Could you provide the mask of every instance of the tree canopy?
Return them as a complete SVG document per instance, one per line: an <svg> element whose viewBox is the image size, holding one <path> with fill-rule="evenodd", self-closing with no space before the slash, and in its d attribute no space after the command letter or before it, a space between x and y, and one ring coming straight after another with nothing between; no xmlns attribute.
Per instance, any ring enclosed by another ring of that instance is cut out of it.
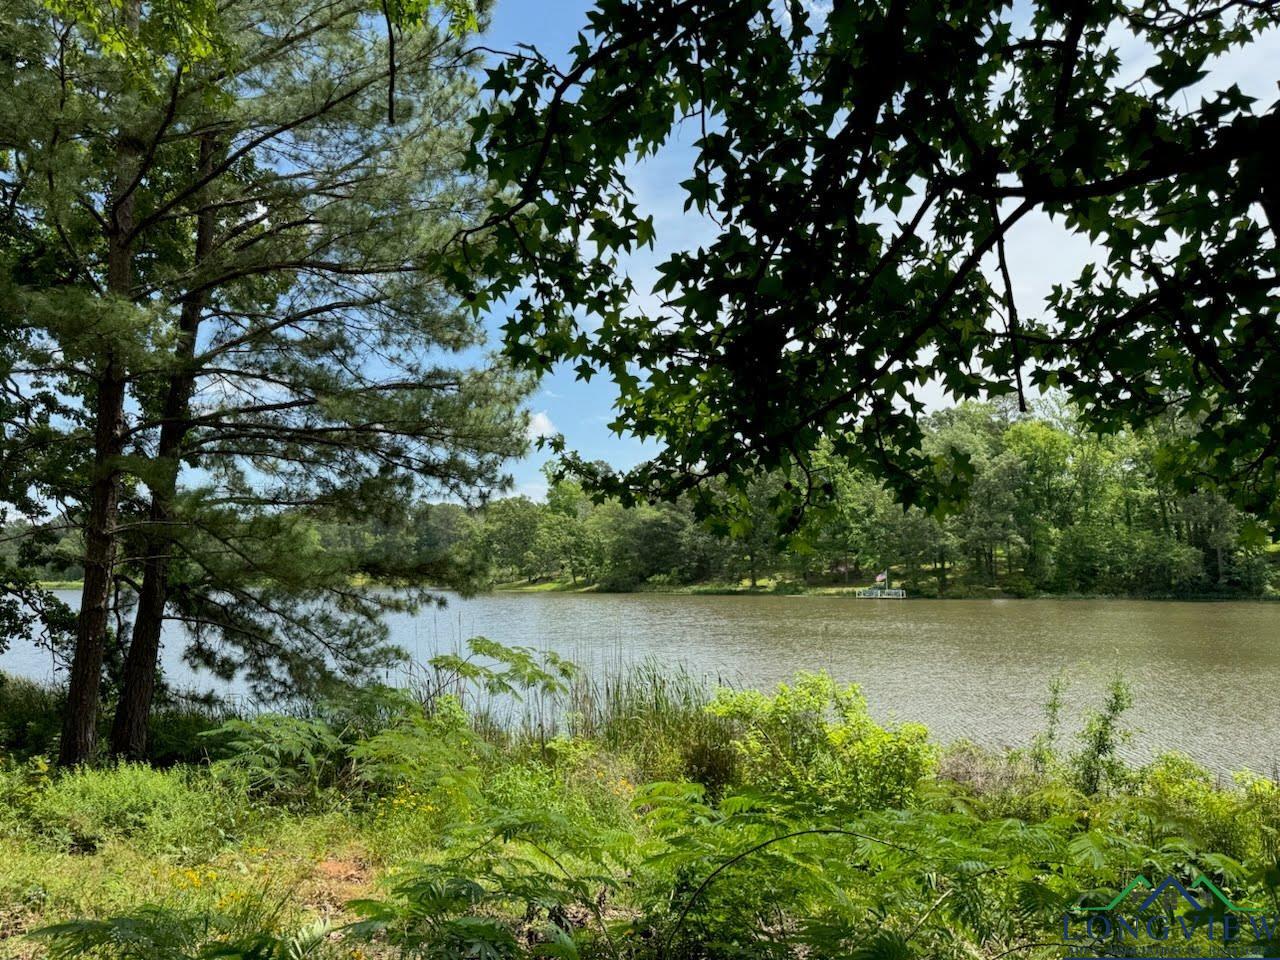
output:
<svg viewBox="0 0 1280 960"><path fill-rule="evenodd" d="M474 164L500 186L484 225L489 246L463 242L463 259L502 281L480 285L461 273L455 280L479 308L508 298L507 352L535 370L567 362L584 378L607 374L620 390L616 429L662 441L663 452L633 470L616 474L569 457L566 464L605 490L631 498L704 490L713 476L740 482L777 467L788 473L780 501L795 508L827 487L813 459L821 443L887 481L903 501L937 504L957 499L973 472L961 450L924 451L921 388L935 383L953 400L1063 387L1095 430L1110 431L1177 413L1194 425L1169 473L1188 485L1229 481L1242 503L1280 522L1275 497L1280 448L1271 407L1280 373L1277 320L1280 112L1210 74L1216 56L1274 41L1280 6L1268 0L1004 3L909 0L837 4L825 15L798 0L599 0L566 65L524 48L489 72L492 103L477 119ZM681 183L686 208L715 223L712 241L661 261L653 291L639 290L620 268L622 256L654 244L655 222L631 192L629 171L670 142L678 130L693 136L693 161ZM1017 303L1007 250L1019 223L1039 216L1091 241L1094 262L1063 272L1043 304Z"/></svg>
<svg viewBox="0 0 1280 960"><path fill-rule="evenodd" d="M447 528L435 542L497 582L557 580L567 587L615 591L693 587L720 590L748 587L784 592L868 585L880 572L912 595L948 597L1054 594L1157 596L1258 596L1266 593L1275 577L1274 557L1254 535L1258 522L1216 491L1181 492L1159 475L1158 459L1187 427L1168 419L1140 432L1124 431L1101 438L1093 436L1071 408L1046 400L1024 416L1007 397L998 402L970 402L928 415L923 422L925 451L961 450L972 465L971 492L964 507L942 518L919 506L903 509L879 479L839 458L825 441L815 454L815 465L831 483L831 494L789 536L780 531L772 505L784 478L776 471L735 492L719 484L718 495L733 508L732 522L698 522L691 497L627 508L611 498L598 503L572 478L552 481L545 505L520 498L493 501ZM440 505L429 508L418 524L427 526Z"/></svg>

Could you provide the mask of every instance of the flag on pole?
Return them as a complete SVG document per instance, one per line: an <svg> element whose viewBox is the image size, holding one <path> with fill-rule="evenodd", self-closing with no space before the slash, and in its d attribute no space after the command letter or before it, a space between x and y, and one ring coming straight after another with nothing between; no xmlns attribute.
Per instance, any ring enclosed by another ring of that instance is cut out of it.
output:
<svg viewBox="0 0 1280 960"><path fill-rule="evenodd" d="M887 568L885 571L876 575L875 582L877 583L886 582L888 577L888 573Z"/></svg>

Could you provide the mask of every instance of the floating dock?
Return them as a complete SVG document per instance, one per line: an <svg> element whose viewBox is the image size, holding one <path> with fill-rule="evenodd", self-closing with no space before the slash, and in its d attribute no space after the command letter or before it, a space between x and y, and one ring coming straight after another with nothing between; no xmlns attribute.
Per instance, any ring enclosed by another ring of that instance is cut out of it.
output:
<svg viewBox="0 0 1280 960"><path fill-rule="evenodd" d="M906 599L906 593L905 589L893 588L870 587L857 589L855 593L855 598L862 599Z"/></svg>

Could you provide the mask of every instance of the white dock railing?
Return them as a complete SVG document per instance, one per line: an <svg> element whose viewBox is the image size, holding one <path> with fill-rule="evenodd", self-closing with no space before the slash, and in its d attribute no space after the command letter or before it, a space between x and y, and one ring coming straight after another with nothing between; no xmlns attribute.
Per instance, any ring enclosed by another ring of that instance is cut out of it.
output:
<svg viewBox="0 0 1280 960"><path fill-rule="evenodd" d="M903 589L895 588L869 587L858 589L855 593L855 597L861 599L906 599L906 591Z"/></svg>

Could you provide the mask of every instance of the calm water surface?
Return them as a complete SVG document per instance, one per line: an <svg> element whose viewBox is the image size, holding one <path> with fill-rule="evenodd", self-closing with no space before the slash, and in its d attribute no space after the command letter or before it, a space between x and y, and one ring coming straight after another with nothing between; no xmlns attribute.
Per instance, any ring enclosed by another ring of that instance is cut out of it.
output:
<svg viewBox="0 0 1280 960"><path fill-rule="evenodd" d="M1135 735L1126 751L1131 759L1144 759L1163 750L1180 750L1222 772L1246 767L1269 774L1280 764L1280 641L1280 604L1111 601L858 601L840 598L780 597L525 594L500 593L467 600L452 598L446 609L390 617L392 639L421 660L479 634L503 643L550 648L590 667L605 668L651 657L713 679L767 688L801 670L827 669L838 678L858 682L879 719L922 721L941 740L970 739L989 746L1024 745L1041 726L1048 683L1060 672L1066 676L1073 715L1100 702L1107 679L1118 671L1132 683L1136 703L1128 718ZM49 656L20 643L0 658L0 669L37 677L50 676ZM179 682L211 685L181 666L176 632L164 651L168 671Z"/></svg>

